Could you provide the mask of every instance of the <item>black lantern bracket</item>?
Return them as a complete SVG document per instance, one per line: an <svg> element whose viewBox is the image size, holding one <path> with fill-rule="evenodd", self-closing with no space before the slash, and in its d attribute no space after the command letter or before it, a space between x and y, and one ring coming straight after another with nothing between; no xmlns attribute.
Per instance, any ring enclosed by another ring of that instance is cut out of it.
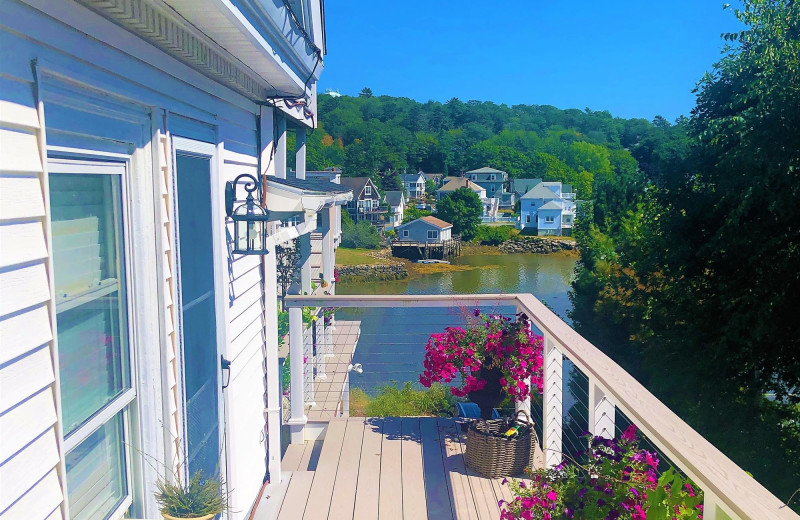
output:
<svg viewBox="0 0 800 520"><path fill-rule="evenodd" d="M247 199L254 202L252 193L255 192L259 195L261 194L261 184L256 177L249 174L240 174L232 181L227 181L225 189L225 204L226 214L229 218L233 215L235 200L236 202L236 187L238 186L241 179L247 179L247 181L243 187L248 194Z"/></svg>

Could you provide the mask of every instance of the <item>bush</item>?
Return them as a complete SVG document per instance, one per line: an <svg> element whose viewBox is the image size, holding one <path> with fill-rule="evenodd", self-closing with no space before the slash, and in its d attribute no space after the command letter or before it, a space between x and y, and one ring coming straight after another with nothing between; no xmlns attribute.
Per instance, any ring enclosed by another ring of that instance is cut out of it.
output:
<svg viewBox="0 0 800 520"><path fill-rule="evenodd" d="M518 235L517 230L511 226L496 226L478 225L475 234L473 241L485 245L496 246L504 242L509 240Z"/></svg>
<svg viewBox="0 0 800 520"><path fill-rule="evenodd" d="M356 224L343 225L342 232L342 245L347 248L366 249L377 249L380 245L380 236L376 228L369 221L363 220Z"/></svg>
<svg viewBox="0 0 800 520"><path fill-rule="evenodd" d="M397 417L410 416L451 416L457 399L442 385L436 383L429 389L415 391L410 382L406 382L401 389L392 384L381 387L375 397L371 399L362 389L356 388L350 390L350 414L354 416L360 415L374 417L382 417L393 416Z"/></svg>

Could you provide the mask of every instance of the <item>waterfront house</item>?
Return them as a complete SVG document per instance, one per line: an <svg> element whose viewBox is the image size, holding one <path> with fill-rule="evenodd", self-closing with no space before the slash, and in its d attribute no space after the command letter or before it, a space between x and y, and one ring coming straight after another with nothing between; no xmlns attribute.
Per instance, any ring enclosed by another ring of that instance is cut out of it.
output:
<svg viewBox="0 0 800 520"><path fill-rule="evenodd" d="M541 183L543 179L539 178L516 178L511 180L511 191L514 192L516 201L520 201L522 197L529 191L536 186Z"/></svg>
<svg viewBox="0 0 800 520"><path fill-rule="evenodd" d="M403 220L406 201L404 192L397 190L399 191L387 191L385 194L385 202L389 209L390 220L386 225L393 228L399 226Z"/></svg>
<svg viewBox="0 0 800 520"><path fill-rule="evenodd" d="M408 199L424 199L425 195L425 184L427 179L422 171L420 171L414 174L405 174L401 176L403 184L403 188Z"/></svg>
<svg viewBox="0 0 800 520"><path fill-rule="evenodd" d="M427 181L433 182L436 187L442 186L443 182L444 174L440 173L423 173Z"/></svg>
<svg viewBox="0 0 800 520"><path fill-rule="evenodd" d="M0 512L2 520L160 518L154 497L158 477L183 481L197 470L224 478L230 502L225 519L248 519L265 481L281 482L280 389L278 382L275 247L296 239L301 250L297 292L311 292L309 232L317 229L323 237L326 279L333 279L332 228L335 207L348 201L339 184L305 180L305 138L316 122L316 85L325 51L323 4L318 0L298 2L143 0L5 0L0 3L0 196ZM239 255L226 202L244 204L246 181L234 186L235 201L226 201L226 184L244 173L263 182L255 200L265 199L269 218L264 255ZM295 133L297 174L287 180L287 133Z"/></svg>
<svg viewBox="0 0 800 520"><path fill-rule="evenodd" d="M397 227L398 241L422 243L440 243L452 239L452 224L432 216L425 216Z"/></svg>
<svg viewBox="0 0 800 520"><path fill-rule="evenodd" d="M351 218L355 222L366 220L376 225L380 225L384 220L388 211L381 203L381 196L374 182L368 177L341 177L341 184L351 189L353 196L352 200L347 204L347 209Z"/></svg>
<svg viewBox="0 0 800 520"><path fill-rule="evenodd" d="M509 176L507 172L488 167L485 167L465 172L464 177L477 184L485 189L487 198L496 199L493 204L496 208L513 208L515 203L515 197L514 192L510 190Z"/></svg>
<svg viewBox="0 0 800 520"><path fill-rule="evenodd" d="M565 185L560 182L540 182L521 197L520 218L520 230L528 229L541 236L550 235L571 236L576 212L575 194L570 185Z"/></svg>
<svg viewBox="0 0 800 520"><path fill-rule="evenodd" d="M478 195L482 202L485 202L487 198L486 194L486 190L482 187L465 178L459 177L453 177L440 188L436 192L437 200L441 200L445 196L449 195L460 188L468 188Z"/></svg>

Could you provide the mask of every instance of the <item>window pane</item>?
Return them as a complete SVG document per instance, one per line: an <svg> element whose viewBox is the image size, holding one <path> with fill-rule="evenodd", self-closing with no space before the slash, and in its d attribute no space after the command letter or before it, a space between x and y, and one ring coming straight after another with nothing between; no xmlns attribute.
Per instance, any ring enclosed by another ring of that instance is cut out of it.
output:
<svg viewBox="0 0 800 520"><path fill-rule="evenodd" d="M49 177L51 202L59 359L64 429L65 436L69 434L126 389L130 388L125 280L122 246L120 177L116 175L78 174L54 174Z"/></svg>
<svg viewBox="0 0 800 520"><path fill-rule="evenodd" d="M127 494L127 480L125 470L125 461L122 412L120 412L65 456L68 496L71 520L92 520L106 518L120 503Z"/></svg>

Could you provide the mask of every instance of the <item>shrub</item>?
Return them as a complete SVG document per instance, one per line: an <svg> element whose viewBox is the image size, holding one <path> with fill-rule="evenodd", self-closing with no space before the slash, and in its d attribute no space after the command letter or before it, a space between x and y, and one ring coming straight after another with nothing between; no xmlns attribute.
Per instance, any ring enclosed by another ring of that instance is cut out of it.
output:
<svg viewBox="0 0 800 520"><path fill-rule="evenodd" d="M365 219L356 224L343 226L342 231L342 245L347 248L366 249L377 249L380 244L380 236L376 228Z"/></svg>
<svg viewBox="0 0 800 520"><path fill-rule="evenodd" d="M392 384L381 387L374 398L370 398L362 389L357 388L350 390L350 415L363 415L373 417L402 416L450 416L455 405L456 400L444 386L436 384L425 390L415 390L410 382L406 382L401 388Z"/></svg>
<svg viewBox="0 0 800 520"><path fill-rule="evenodd" d="M511 239L519 233L511 226L495 226L479 225L476 229L473 241L485 245L496 246Z"/></svg>

